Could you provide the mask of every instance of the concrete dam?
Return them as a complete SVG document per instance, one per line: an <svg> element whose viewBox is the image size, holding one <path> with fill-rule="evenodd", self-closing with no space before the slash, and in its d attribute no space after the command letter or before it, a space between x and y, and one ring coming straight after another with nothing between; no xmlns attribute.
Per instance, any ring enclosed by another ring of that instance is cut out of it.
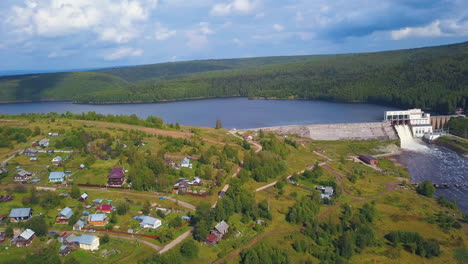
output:
<svg viewBox="0 0 468 264"><path fill-rule="evenodd" d="M271 127L248 129L250 131L258 131L260 130L273 132L284 135L293 134L303 137L315 140L367 140L371 139L392 140L398 139L398 137L390 122L371 122L367 123L353 123L331 124L298 125Z"/></svg>

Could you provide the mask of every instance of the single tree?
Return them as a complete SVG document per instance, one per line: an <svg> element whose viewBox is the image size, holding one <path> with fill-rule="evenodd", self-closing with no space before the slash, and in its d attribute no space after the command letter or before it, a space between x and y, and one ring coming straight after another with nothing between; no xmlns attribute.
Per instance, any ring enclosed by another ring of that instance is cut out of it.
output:
<svg viewBox="0 0 468 264"><path fill-rule="evenodd" d="M218 129L222 128L222 124L220 119L217 119L215 128Z"/></svg>
<svg viewBox="0 0 468 264"><path fill-rule="evenodd" d="M183 256L184 256L188 258L194 258L198 256L198 253L199 249L197 244L194 240L190 240L181 245L180 252Z"/></svg>
<svg viewBox="0 0 468 264"><path fill-rule="evenodd" d="M416 192L420 194L429 197L433 197L434 191L435 193L435 188L431 182L432 181L426 180L416 186Z"/></svg>

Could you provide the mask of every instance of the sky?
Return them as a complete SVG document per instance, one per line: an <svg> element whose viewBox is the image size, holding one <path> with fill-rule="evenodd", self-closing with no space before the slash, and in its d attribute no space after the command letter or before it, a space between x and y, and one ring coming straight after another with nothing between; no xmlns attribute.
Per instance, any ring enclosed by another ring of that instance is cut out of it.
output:
<svg viewBox="0 0 468 264"><path fill-rule="evenodd" d="M201 59L233 58L267 56L368 52L438 45L468 41L468 1L464 0L286 0L63 0L0 0L0 71L17 70L59 70L134 65Z"/></svg>

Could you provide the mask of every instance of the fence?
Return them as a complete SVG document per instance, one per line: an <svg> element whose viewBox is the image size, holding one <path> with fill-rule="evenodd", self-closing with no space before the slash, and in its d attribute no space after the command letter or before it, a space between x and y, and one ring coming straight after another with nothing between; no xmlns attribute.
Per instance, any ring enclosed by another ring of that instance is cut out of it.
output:
<svg viewBox="0 0 468 264"><path fill-rule="evenodd" d="M100 188L107 188L120 189L124 189L129 190L132 188L130 187L113 186L104 185L92 184L78 184L78 186L83 187Z"/></svg>

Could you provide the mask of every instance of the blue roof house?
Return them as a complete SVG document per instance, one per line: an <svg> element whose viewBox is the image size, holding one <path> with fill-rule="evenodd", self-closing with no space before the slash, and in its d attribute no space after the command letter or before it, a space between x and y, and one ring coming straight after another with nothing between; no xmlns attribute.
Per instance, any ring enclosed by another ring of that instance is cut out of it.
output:
<svg viewBox="0 0 468 264"><path fill-rule="evenodd" d="M65 173L63 172L51 172L49 176L49 182L63 182L65 178Z"/></svg>

